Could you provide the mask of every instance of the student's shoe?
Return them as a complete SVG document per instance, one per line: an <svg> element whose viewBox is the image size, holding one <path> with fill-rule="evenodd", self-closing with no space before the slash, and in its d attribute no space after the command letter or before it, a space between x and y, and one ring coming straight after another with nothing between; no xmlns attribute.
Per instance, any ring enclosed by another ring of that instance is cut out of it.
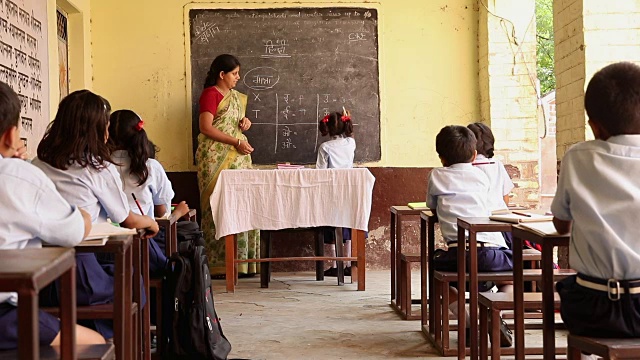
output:
<svg viewBox="0 0 640 360"><path fill-rule="evenodd" d="M345 267L344 270L344 276L351 276L351 266L347 267Z"/></svg>
<svg viewBox="0 0 640 360"><path fill-rule="evenodd" d="M513 343L513 337L512 332L508 327L505 321L501 318L500 319L500 347L511 347ZM489 333L490 337L490 341L492 341L491 336L491 332Z"/></svg>
<svg viewBox="0 0 640 360"><path fill-rule="evenodd" d="M337 277L338 270L337 267L332 267L324 271L324 276L331 277Z"/></svg>

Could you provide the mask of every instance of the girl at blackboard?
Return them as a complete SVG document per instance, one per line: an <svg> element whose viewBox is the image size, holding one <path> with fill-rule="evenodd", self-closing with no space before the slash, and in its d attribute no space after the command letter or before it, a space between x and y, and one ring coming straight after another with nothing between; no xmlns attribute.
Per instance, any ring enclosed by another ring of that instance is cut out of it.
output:
<svg viewBox="0 0 640 360"><path fill-rule="evenodd" d="M210 203L210 198L220 173L223 169L248 169L252 167L251 153L253 149L243 132L250 128L252 122L245 116L247 96L233 89L240 78L240 62L232 55L224 54L216 57L210 67L199 102L199 125L198 146L195 157L198 169L198 182L201 199L202 228L207 246L207 256L210 262L209 266L212 277L222 278L225 273L225 260L224 241L217 241ZM259 257L259 229L237 234L238 259L255 259ZM237 265L239 275L250 276L257 273L256 263L242 263Z"/></svg>
<svg viewBox="0 0 640 360"><path fill-rule="evenodd" d="M110 106L106 99L87 90L79 90L68 95L60 103L56 116L49 126L37 149L37 157L32 163L43 171L53 182L64 199L88 212L93 223L107 221L108 218L126 228L147 229L147 236L154 236L158 231L158 225L153 218L136 214L130 211L128 198L123 191L121 179L112 160L110 150L107 144ZM88 305L112 303L114 299L114 268L111 262L99 261L95 253L76 253L77 305ZM114 337L111 321L97 320L85 323L99 332L107 339ZM55 293L49 293L44 301L55 305L56 299Z"/></svg>
<svg viewBox="0 0 640 360"><path fill-rule="evenodd" d="M342 113L338 112L334 112L323 117L319 122L319 130L322 136L330 135L330 139L319 146L316 167L317 169L338 168L352 168L355 152L356 144L353 136L353 125L350 114L344 107ZM336 257L335 253L336 233L334 228L328 228L325 232L324 236L325 242L325 255ZM351 257L351 229L342 228L342 236L345 247L345 257ZM337 276L337 263L334 261L331 267L324 272L325 276ZM351 262L345 262L345 276L351 276Z"/></svg>

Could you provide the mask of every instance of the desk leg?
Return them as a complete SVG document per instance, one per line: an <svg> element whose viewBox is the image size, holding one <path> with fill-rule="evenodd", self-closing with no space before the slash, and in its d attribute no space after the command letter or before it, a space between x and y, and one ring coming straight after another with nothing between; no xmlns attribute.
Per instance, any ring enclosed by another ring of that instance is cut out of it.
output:
<svg viewBox="0 0 640 360"><path fill-rule="evenodd" d="M392 304L396 298L396 222L396 215L392 212L390 212L390 241L391 245L390 254L391 281L391 291L390 300Z"/></svg>
<svg viewBox="0 0 640 360"><path fill-rule="evenodd" d="M514 306L515 342L515 359L521 360L524 359L524 348L525 344L524 333L524 305L523 300L524 296L523 263L523 251L522 253L523 243L522 238L514 235L513 238L513 249L514 271Z"/></svg>
<svg viewBox="0 0 640 360"><path fill-rule="evenodd" d="M435 284L434 280L435 264L433 260L435 253L435 222L430 218L428 222L427 245L427 253L426 253L428 264L428 297L426 300L429 304L428 312L429 322L429 333L435 334L435 317L436 309L434 305L435 298ZM426 308L423 308L423 315ZM425 300L423 298L423 305ZM447 322L448 320L448 314L447 316Z"/></svg>
<svg viewBox="0 0 640 360"><path fill-rule="evenodd" d="M315 256L320 256L320 257L324 256L324 239L323 230L316 228L314 232L315 250ZM316 281L324 281L324 261L316 261ZM262 236L261 239L262 242Z"/></svg>
<svg viewBox="0 0 640 360"><path fill-rule="evenodd" d="M469 347L470 347L470 355L471 360L478 360L478 351L479 347L478 340L478 296L479 298L478 287L477 242L475 231L469 231L469 256L470 260L469 267L469 281L470 303L470 332L471 334Z"/></svg>
<svg viewBox="0 0 640 360"><path fill-rule="evenodd" d="M548 245L542 247L542 296L543 300L542 305L543 327L543 337L544 359L555 359L555 334L554 311L553 267L553 246Z"/></svg>
<svg viewBox="0 0 640 360"><path fill-rule="evenodd" d="M62 352L61 359L76 359L76 314L76 280L75 276L76 272L76 266L74 265L62 275L60 281L62 291L60 293L60 300L61 338L61 348Z"/></svg>
<svg viewBox="0 0 640 360"><path fill-rule="evenodd" d="M336 227L334 231L335 233L334 237L335 239L335 250L337 258L342 258L344 255L344 245L342 233L342 228ZM339 286L344 284L344 262L341 260L336 260L337 268L337 281ZM353 233L352 236L353 239Z"/></svg>
<svg viewBox="0 0 640 360"><path fill-rule="evenodd" d="M358 291L365 291L366 286L365 285L366 255L365 257L365 242L364 231L354 229L352 236L352 245L355 239L356 245L357 269L354 269L352 263L352 276L357 272Z"/></svg>
<svg viewBox="0 0 640 360"><path fill-rule="evenodd" d="M39 359L39 332L38 309L38 295L32 288L19 292L18 321L18 337L20 340L18 346L18 351L19 359L30 359L34 360Z"/></svg>
<svg viewBox="0 0 640 360"><path fill-rule="evenodd" d="M135 333L132 333L132 330L137 327L134 322L132 310L133 294L133 285L140 289L140 280L139 269L134 269L134 267L133 257L134 249L131 248L136 246L136 242L140 246L140 239L134 236L133 245L126 250L125 267L123 268L125 289L123 303L124 301L124 330L122 334L123 338L123 343L128 345L126 346L125 351L130 354L131 360L136 358L135 346L138 343L134 340L140 337L134 337ZM141 304L138 304L138 317L141 311ZM131 268L136 274L136 278L132 273Z"/></svg>
<svg viewBox="0 0 640 360"><path fill-rule="evenodd" d="M271 243L270 245L271 235L271 231L267 230L260 230L260 250L261 258L267 258L271 257L270 251ZM270 262L260 262L260 268L261 288L269 288L270 272Z"/></svg>
<svg viewBox="0 0 640 360"><path fill-rule="evenodd" d="M234 293L235 291L235 235L226 235L225 238L225 272L226 286L227 292Z"/></svg>
<svg viewBox="0 0 640 360"><path fill-rule="evenodd" d="M421 285L420 291L421 305L421 331L427 323L428 312L427 311L427 299L428 287L427 278L428 274L427 263L426 225L426 221L421 218L420 221L420 241L419 245L420 249L420 253Z"/></svg>
<svg viewBox="0 0 640 360"><path fill-rule="evenodd" d="M458 246L457 250L458 272L458 318L457 322L458 324L458 359L463 360L465 357L465 350L466 346L465 341L466 316L465 307L465 295L466 273L466 256L465 251L466 247L465 234L465 229L458 225ZM448 306L448 304L443 304L443 306ZM448 291L448 289L444 289L443 291ZM445 310L444 314L448 314ZM444 318L443 321L447 321Z"/></svg>
<svg viewBox="0 0 640 360"><path fill-rule="evenodd" d="M127 316L128 312L125 311L125 288L126 284L125 279L125 273L131 274L130 270L128 271L124 271L128 263L126 259L130 250L126 249L120 249L115 255L114 293L114 317L113 321L114 325L114 341L116 356L117 359L126 359L127 357L126 344L124 334L125 325L127 322Z"/></svg>
<svg viewBox="0 0 640 360"><path fill-rule="evenodd" d="M151 347L150 324L150 285L149 252L149 239L143 239L141 246L141 271L143 278L143 288L146 295L147 303L141 310L142 311L141 322L141 327L142 341L144 360L151 360ZM156 304L156 306L160 306L160 304Z"/></svg>

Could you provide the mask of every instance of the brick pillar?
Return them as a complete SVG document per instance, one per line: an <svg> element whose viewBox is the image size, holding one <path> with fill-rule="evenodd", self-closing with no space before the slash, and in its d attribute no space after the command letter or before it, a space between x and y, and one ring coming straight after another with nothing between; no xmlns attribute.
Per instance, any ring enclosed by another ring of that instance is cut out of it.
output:
<svg viewBox="0 0 640 360"><path fill-rule="evenodd" d="M538 115L536 91L536 59L535 0L482 0L479 6L479 29L478 33L480 105L482 119L490 125L496 139L496 156L505 163L515 185L513 202L533 207L538 205L539 197L538 163L539 153Z"/></svg>

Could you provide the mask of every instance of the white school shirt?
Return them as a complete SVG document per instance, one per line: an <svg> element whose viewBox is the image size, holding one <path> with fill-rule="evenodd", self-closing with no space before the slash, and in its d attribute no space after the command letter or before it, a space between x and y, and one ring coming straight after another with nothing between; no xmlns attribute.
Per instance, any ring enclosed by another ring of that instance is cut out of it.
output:
<svg viewBox="0 0 640 360"><path fill-rule="evenodd" d="M640 217L640 135L622 135L611 137L606 141L598 140L588 141L576 144L567 151L562 161L557 191L551 206L554 216L562 220L573 220L569 250L569 264L571 268L586 275L602 279L634 280L640 278L640 234L638 230L638 221Z"/></svg>
<svg viewBox="0 0 640 360"><path fill-rule="evenodd" d="M488 158L482 154L478 154L475 161L472 164L485 173L489 179L490 186L488 204L490 210L506 209L507 205L504 201L504 196L509 194L514 187L514 185L501 161L496 158Z"/></svg>
<svg viewBox="0 0 640 360"><path fill-rule="evenodd" d="M23 160L0 157L0 249L11 249L40 248L42 239L49 243L66 247L73 247L82 240L84 233L84 220L78 208L69 204L56 190L54 184L42 171ZM7 301L13 304L17 304L17 293L0 293L0 303Z"/></svg>
<svg viewBox="0 0 640 360"><path fill-rule="evenodd" d="M114 164L105 161L105 168L97 170L89 166L83 168L76 163L69 166L67 170L61 170L53 167L36 157L31 163L43 171L53 182L63 198L73 205L80 207L91 215L92 223L103 222L109 218L112 222L121 223L128 217L130 209L127 199L122 189L122 182Z"/></svg>
<svg viewBox="0 0 640 360"><path fill-rule="evenodd" d="M120 175L121 180L123 184L123 189L125 194L129 200L129 204L131 211L137 214L155 217L154 209L154 205L165 205L170 213L171 205L171 201L175 195L170 182L161 164L154 159L148 159L146 163L148 170L148 176L146 180L142 185L138 185L138 178L130 173L130 168L131 160L126 150L118 150L113 152L112 158ZM131 194L134 193L140 204L145 214L141 214ZM166 214L156 214L162 216Z"/></svg>
<svg viewBox="0 0 640 360"><path fill-rule="evenodd" d="M487 204L489 192L489 181L486 175L470 163L459 163L446 167L433 169L430 173L427 192L427 206L436 210L442 234L447 243L457 242L457 217L487 217L491 215ZM478 242L486 242L495 244L506 248L506 243L501 233L491 232L477 233L476 238Z"/></svg>
<svg viewBox="0 0 640 360"><path fill-rule="evenodd" d="M318 150L316 169L339 168L352 168L353 164L356 146L355 140L351 137L347 137L343 135L336 135L329 140L321 144Z"/></svg>

